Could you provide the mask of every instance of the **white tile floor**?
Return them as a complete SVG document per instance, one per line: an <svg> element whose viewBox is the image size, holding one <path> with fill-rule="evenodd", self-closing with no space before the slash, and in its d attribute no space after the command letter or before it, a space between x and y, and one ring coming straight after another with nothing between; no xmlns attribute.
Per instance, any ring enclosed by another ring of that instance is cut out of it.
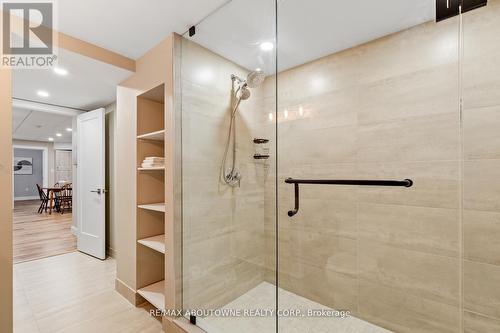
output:
<svg viewBox="0 0 500 333"><path fill-rule="evenodd" d="M282 317L279 321L279 332L286 333L385 333L391 333L392 332L354 317L350 316L345 318L325 317ZM199 326L210 333L276 333L276 322L274 317L206 317L199 320ZM275 305L275 286L266 282L264 282L223 307L223 309L273 309ZM320 304L279 288L279 299L280 309L301 309L305 312L309 309L318 309L332 310Z"/></svg>
<svg viewBox="0 0 500 333"><path fill-rule="evenodd" d="M32 261L14 265L14 333L21 333L132 333L162 333L161 323L149 315L144 309L135 307L117 293L114 288L116 265L113 259L102 261L78 252Z"/></svg>

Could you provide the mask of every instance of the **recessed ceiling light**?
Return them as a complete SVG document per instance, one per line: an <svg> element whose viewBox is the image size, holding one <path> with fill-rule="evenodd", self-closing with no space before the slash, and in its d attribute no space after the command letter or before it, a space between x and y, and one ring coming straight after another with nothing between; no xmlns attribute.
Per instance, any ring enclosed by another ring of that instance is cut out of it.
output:
<svg viewBox="0 0 500 333"><path fill-rule="evenodd" d="M261 50L266 51L270 51L274 48L274 44L270 42L262 42L260 45Z"/></svg>
<svg viewBox="0 0 500 333"><path fill-rule="evenodd" d="M54 138L50 137L49 136L48 141L54 141Z"/></svg>
<svg viewBox="0 0 500 333"><path fill-rule="evenodd" d="M51 95L48 92L40 90L41 91L37 91L37 95L41 97L48 97Z"/></svg>
<svg viewBox="0 0 500 333"><path fill-rule="evenodd" d="M72 130L72 128L66 128L66 131L71 132Z"/></svg>
<svg viewBox="0 0 500 333"><path fill-rule="evenodd" d="M60 133L56 133L57 138L58 137L61 137L63 135Z"/></svg>
<svg viewBox="0 0 500 333"><path fill-rule="evenodd" d="M69 72L65 69L60 67L54 67L53 71L57 74L62 76L66 76L68 73Z"/></svg>
<svg viewBox="0 0 500 333"><path fill-rule="evenodd" d="M254 71L261 72L262 71L261 68L256 68L256 70Z"/></svg>

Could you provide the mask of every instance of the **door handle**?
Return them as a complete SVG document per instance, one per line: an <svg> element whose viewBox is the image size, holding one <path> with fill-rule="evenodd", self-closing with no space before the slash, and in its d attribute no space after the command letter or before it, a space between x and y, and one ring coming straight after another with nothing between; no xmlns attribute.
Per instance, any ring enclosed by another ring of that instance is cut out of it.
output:
<svg viewBox="0 0 500 333"><path fill-rule="evenodd" d="M100 195L101 193L101 189L96 189L98 190L91 190L90 192L96 193Z"/></svg>

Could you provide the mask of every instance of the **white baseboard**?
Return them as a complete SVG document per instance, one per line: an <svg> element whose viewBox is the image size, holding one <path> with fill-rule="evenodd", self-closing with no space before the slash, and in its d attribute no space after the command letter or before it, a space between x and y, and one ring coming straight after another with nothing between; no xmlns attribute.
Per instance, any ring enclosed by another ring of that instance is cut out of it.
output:
<svg viewBox="0 0 500 333"><path fill-rule="evenodd" d="M25 197L14 197L14 201L19 201L34 200L39 199L39 196L27 196Z"/></svg>
<svg viewBox="0 0 500 333"><path fill-rule="evenodd" d="M71 233L76 236L78 231L77 227L73 226L71 226Z"/></svg>

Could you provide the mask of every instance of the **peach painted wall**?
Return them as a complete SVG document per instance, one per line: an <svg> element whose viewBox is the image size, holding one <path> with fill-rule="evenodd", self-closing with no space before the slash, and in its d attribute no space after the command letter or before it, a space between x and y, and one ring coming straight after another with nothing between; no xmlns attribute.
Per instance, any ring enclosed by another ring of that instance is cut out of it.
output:
<svg viewBox="0 0 500 333"><path fill-rule="evenodd" d="M0 144L2 148L0 151L0 183L3 189L2 200L0 200L0 279L1 283L0 292L0 331L7 333L12 332L13 326L13 307L12 303L13 299L13 289L12 232L12 199L12 130L11 71L3 69L0 72L0 104Z"/></svg>

